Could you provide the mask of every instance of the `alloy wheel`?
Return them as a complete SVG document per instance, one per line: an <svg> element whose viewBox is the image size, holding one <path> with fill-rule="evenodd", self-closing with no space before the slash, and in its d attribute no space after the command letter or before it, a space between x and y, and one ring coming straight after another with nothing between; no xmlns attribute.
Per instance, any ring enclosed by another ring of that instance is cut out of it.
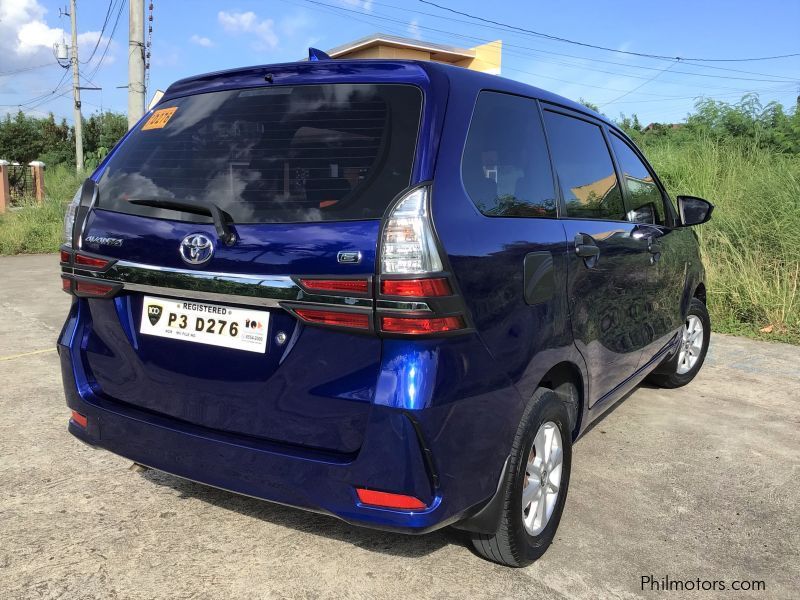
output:
<svg viewBox="0 0 800 600"><path fill-rule="evenodd" d="M677 369L677 373L681 375L687 373L693 369L700 357L702 350L704 338L703 331L703 325L701 319L694 315L689 315L683 329L680 349L678 358Z"/></svg>
<svg viewBox="0 0 800 600"><path fill-rule="evenodd" d="M522 511L523 523L527 532L533 536L539 535L546 527L557 503L561 481L563 457L563 444L560 430L554 422L548 421L539 427L525 468L525 482L522 492Z"/></svg>

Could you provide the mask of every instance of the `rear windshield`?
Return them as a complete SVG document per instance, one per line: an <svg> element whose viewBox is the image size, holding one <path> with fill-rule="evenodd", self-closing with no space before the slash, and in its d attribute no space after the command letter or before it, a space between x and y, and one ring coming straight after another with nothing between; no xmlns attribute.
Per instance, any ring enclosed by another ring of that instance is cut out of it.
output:
<svg viewBox="0 0 800 600"><path fill-rule="evenodd" d="M410 85L332 84L263 88L203 93L162 103L117 150L106 167L99 182L98 207L114 211L165 218L204 221L204 216L133 204L130 200L168 200L184 202L213 203L229 213L235 223L251 223L379 219L393 198L409 185L422 104L421 90Z"/></svg>

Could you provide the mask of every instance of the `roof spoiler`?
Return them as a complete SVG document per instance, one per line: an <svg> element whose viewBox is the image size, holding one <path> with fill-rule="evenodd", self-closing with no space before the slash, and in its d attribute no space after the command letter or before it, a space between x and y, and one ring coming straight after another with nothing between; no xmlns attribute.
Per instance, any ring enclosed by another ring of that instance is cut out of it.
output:
<svg viewBox="0 0 800 600"><path fill-rule="evenodd" d="M331 60L331 57L325 52L315 48L309 46L308 53L308 60L310 61Z"/></svg>

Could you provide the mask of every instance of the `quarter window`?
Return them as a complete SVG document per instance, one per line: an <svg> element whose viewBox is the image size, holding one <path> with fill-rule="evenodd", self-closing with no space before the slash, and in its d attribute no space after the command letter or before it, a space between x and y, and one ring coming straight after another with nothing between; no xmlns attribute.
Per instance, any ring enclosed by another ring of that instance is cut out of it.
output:
<svg viewBox="0 0 800 600"><path fill-rule="evenodd" d="M481 92L477 100L462 159L462 179L466 190L476 207L486 216L515 217L556 217L556 204L555 193L542 126L535 101L515 96L493 92Z"/></svg>
<svg viewBox="0 0 800 600"><path fill-rule="evenodd" d="M625 213L620 188L609 152L600 127L585 121L558 113L545 111L545 123L555 168L566 205L566 216L574 218L612 220L624 220Z"/></svg>
<svg viewBox="0 0 800 600"><path fill-rule="evenodd" d="M664 200L652 174L630 146L626 142L613 133L611 139L613 149L622 172L623 184L626 189L630 211L630 220L634 222L664 225L665 218Z"/></svg>

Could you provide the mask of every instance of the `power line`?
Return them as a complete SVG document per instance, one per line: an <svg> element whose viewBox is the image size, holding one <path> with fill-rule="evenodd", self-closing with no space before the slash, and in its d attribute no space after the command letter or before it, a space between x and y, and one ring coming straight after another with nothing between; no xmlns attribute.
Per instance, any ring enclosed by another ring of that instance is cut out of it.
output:
<svg viewBox="0 0 800 600"><path fill-rule="evenodd" d="M103 34L108 24L111 13L116 0L110 0L107 9L103 24L97 39L95 46L91 52L90 56L85 60L80 62L84 64L88 64L92 60L96 53L102 40Z"/></svg>
<svg viewBox="0 0 800 600"><path fill-rule="evenodd" d="M417 0L420 2L456 14L476 20L494 24L505 28L530 34L542 38L600 50L635 56L668 60L682 60L698 62L746 62L772 60L800 56L800 53L794 53L774 56L739 58L695 58L663 55L621 50L560 37L496 21L444 6L428 0Z"/></svg>
<svg viewBox="0 0 800 600"><path fill-rule="evenodd" d="M326 7L335 11L356 14L369 18L398 24L403 26L408 25L406 21L375 13L367 13L360 10L333 5L317 0L303 0L306 2L317 6ZM516 48L529 51L570 57L588 61L603 62L633 68L663 72L663 68L659 68L636 65L627 65L623 63L565 54L508 43L504 43L505 48ZM775 77L789 81L797 80L780 76L767 75L772 79L762 79L717 75L687 71L672 71L673 73L692 76L745 81L770 82L781 82ZM469 35L456 33L449 31L418 24L419 29L425 30L465 39L486 43L492 41L487 39ZM601 72L609 74L647 80L648 77L613 71L592 69L592 72ZM677 59L671 58L664 58L656 57L660 60L668 60L671 64ZM552 61L558 64L565 64L571 67L571 63Z"/></svg>
<svg viewBox="0 0 800 600"><path fill-rule="evenodd" d="M53 66L53 63L49 62L48 63L27 67L22 68L10 71L0 72L0 76L14 75L20 73L34 70L42 68L49 66Z"/></svg>
<svg viewBox="0 0 800 600"><path fill-rule="evenodd" d="M430 12L412 9L405 6L399 6L373 0L372 4L400 11L404 13L411 12L415 14L427 16L453 23L453 22L482 27L490 30L508 33L521 33L510 31L506 28L484 23L461 19L457 19ZM688 66L694 66L701 68L727 71L753 75L783 79L794 82L796 79L784 76L719 66L707 64L697 64L682 58L682 62ZM540 49L528 48L533 51L560 56L576 58L583 60L617 65L634 68L653 70L661 70L661 67L650 67L617 62L595 58L579 56ZM538 37L522 33L525 37ZM672 62L673 58L669 58L668 61ZM504 42L506 46L511 45Z"/></svg>
<svg viewBox="0 0 800 600"><path fill-rule="evenodd" d="M44 105L57 99L68 95L72 93L72 90L70 86L65 86L67 87L61 89L59 94L46 98L35 104L26 107L27 111L35 110ZM52 93L55 94L56 90Z"/></svg>
<svg viewBox="0 0 800 600"><path fill-rule="evenodd" d="M43 99L49 98L58 92L61 88L68 71L64 70L61 78L52 91L45 93L39 95L25 101L14 104L5 104L0 106L8 107L31 108L27 106L36 103Z"/></svg>
<svg viewBox="0 0 800 600"><path fill-rule="evenodd" d="M325 3L318 0L304 0L304 2L318 6L320 10L343 17L342 13L348 13L347 18L365 23L370 25L374 25L373 21L364 19L370 19L389 22L405 26L408 22L373 13L366 13L362 11L350 9ZM571 68L585 70L589 70L593 73L601 72L629 78L642 79L646 82L653 79L650 77L645 77L611 71L606 71L562 61L548 61L553 63L567 66ZM504 64L503 68L537 77L569 84L575 84L575 80L569 80L542 74L513 67ZM420 28L453 37L482 42L486 42L490 41L483 38L461 34L430 27L419 25ZM547 54L560 54L532 48L504 43L504 51L518 56L529 57L529 55L525 53L508 50L509 47L526 49L536 52L543 52ZM586 87L598 89L605 91L613 91L625 93L631 92L626 90L583 83L580 83L581 87ZM752 90L752 88L745 89L717 86L721 89L736 91L738 95ZM640 92L641 94L651 96L657 96L663 98L680 98L680 96L669 96ZM667 84L674 85L688 85L682 82L678 82L668 81ZM287 4L298 5L289 0L281 0ZM772 80L762 80L773 83L781 83L783 82ZM379 3L374 3L384 6L392 6L385 3ZM388 31L392 31L392 28L381 25ZM575 56L583 60L597 60ZM674 66L674 61L670 61L670 67ZM664 68L658 69L659 73L663 72ZM714 75L708 75L711 77L718 77ZM402 32L395 32L402 35ZM602 62L612 62L610 61L599 61ZM499 67L501 65L497 64L495 66ZM563 55L566 56L573 56L575 55Z"/></svg>
<svg viewBox="0 0 800 600"><path fill-rule="evenodd" d="M612 73L619 76L645 79L644 83L633 90L624 90L601 85L593 85L555 77L513 67L506 64L502 68L536 77L605 91L620 92L624 94L613 101L605 104L619 103L624 104L632 101L619 101L618 99L636 92L643 95L655 97L651 100L645 100L644 102L666 102L690 100L707 97L711 88L703 88L704 93L687 96L656 94L638 91L644 85L669 69L671 72L677 61L671 60L669 65L665 68L642 67L638 65L626 65L622 63L572 55L532 48L527 49L532 51L576 58L580 60L593 61L652 70L657 70L656 76L647 78L634 76L624 73ZM392 27L386 27L385 31L403 35L407 22L383 16L370 12L357 11L314 0L304 0L305 2L317 5L320 10L340 17L344 17L374 26L374 20L387 21L404 26L403 31L398 31ZM734 93L722 94L714 94L715 97L740 97L746 93L753 92L767 94L790 93L782 86L778 88L766 88L762 89L746 88L747 89L726 87L720 89L733 90ZM433 28L420 26L421 29L427 29L442 33L449 36L487 42L488 40ZM542 61L565 65L574 68L598 72L595 68L562 61ZM530 57L526 53L508 51L508 47L526 48L525 46L516 46L504 42L504 51L524 57ZM770 82L794 86L794 80L785 77L783 82L776 80L764 80ZM707 65L691 65L701 68L712 68L735 71L739 70ZM372 4L392 8L400 8L389 4L376 1ZM681 82L664 82L673 85L688 85ZM286 3L297 6L298 4L289 0L280 0ZM466 22L459 19L449 19L453 21ZM699 73L695 75L703 76L707 74ZM373 20L367 20L358 17L365 17ZM436 18L443 19L446 17L436 16ZM751 74L762 75L760 72ZM498 63L494 66L500 67Z"/></svg>
<svg viewBox="0 0 800 600"><path fill-rule="evenodd" d="M90 75L86 76L89 80L93 79L101 67L105 59L118 26L121 15L126 4L126 0L122 0L119 5L114 24L109 36L103 52L98 62L95 66Z"/></svg>
<svg viewBox="0 0 800 600"><path fill-rule="evenodd" d="M600 109L601 108L614 103L619 100L635 92L649 83L656 79L662 74L669 70L680 62L678 59L673 64L668 66L661 71L657 73L647 80L635 87L610 101L600 105Z"/></svg>
<svg viewBox="0 0 800 600"><path fill-rule="evenodd" d="M705 98L711 99L736 97L740 98L745 94L739 93L731 93L727 94L714 94L713 97L708 94L698 94L691 96L678 97L662 99L628 100L610 102L603 105L603 106L611 104L650 103L656 102L661 103L669 103L677 101L690 100L695 100ZM759 93L768 93L777 95L790 94L795 93L793 88L775 88L777 89L763 90L758 91L754 90L750 92Z"/></svg>

